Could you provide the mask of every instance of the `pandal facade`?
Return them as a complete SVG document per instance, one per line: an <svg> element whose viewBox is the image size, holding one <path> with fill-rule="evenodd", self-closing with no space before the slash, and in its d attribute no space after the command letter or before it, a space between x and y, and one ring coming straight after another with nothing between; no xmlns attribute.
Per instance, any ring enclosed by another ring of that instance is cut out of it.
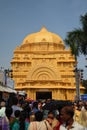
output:
<svg viewBox="0 0 87 130"><path fill-rule="evenodd" d="M36 99L44 99L49 98L61 100L73 100L76 94L76 90L75 75L74 71L75 59L71 54L71 53L70 49L66 50L65 47L64 43L60 36L58 36L58 35L48 31L44 26L39 32L33 33L26 36L21 45L14 50L14 54L11 64L13 72L13 78L15 82L15 89L19 91L20 90L25 90L28 96L29 97L35 100ZM81 86L80 91L83 92L83 88Z"/></svg>

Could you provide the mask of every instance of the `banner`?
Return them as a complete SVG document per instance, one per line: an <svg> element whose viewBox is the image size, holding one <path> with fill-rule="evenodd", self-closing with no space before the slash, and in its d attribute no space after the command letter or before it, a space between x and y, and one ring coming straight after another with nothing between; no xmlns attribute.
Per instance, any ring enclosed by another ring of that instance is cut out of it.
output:
<svg viewBox="0 0 87 130"><path fill-rule="evenodd" d="M6 87L7 86L11 88L14 89L14 80L13 80L9 77L7 77Z"/></svg>

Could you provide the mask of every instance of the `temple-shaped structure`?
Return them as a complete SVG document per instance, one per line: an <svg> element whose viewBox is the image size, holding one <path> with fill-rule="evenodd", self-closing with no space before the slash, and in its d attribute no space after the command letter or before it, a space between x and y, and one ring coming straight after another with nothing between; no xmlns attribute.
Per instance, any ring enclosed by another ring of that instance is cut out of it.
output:
<svg viewBox="0 0 87 130"><path fill-rule="evenodd" d="M74 56L72 56L70 49L66 50L65 47L64 43L60 36L58 36L58 35L48 31L45 27L41 27L43 28L38 32L30 34L24 38L24 39L21 45L14 50L14 54L11 64L13 72L13 78L15 82L15 89L19 91L20 90L25 90L28 96L34 99L44 99L49 98L61 100L73 100L76 94L76 91L75 74L73 70L74 70L75 60ZM80 91L82 92L84 91L83 87L80 87Z"/></svg>

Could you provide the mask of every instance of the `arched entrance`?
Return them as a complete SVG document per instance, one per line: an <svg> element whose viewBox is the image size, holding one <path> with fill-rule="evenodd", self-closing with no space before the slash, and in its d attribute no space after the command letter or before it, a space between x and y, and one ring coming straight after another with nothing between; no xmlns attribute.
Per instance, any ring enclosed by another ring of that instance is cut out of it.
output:
<svg viewBox="0 0 87 130"><path fill-rule="evenodd" d="M52 99L52 92L36 92L36 97L37 101L39 99Z"/></svg>

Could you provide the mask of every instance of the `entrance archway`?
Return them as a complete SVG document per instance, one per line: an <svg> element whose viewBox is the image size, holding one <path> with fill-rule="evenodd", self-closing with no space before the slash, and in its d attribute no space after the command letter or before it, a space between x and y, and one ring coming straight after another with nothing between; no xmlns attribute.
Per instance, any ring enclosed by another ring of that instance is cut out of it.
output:
<svg viewBox="0 0 87 130"><path fill-rule="evenodd" d="M36 97L37 101L39 99L52 99L52 92L36 92Z"/></svg>

